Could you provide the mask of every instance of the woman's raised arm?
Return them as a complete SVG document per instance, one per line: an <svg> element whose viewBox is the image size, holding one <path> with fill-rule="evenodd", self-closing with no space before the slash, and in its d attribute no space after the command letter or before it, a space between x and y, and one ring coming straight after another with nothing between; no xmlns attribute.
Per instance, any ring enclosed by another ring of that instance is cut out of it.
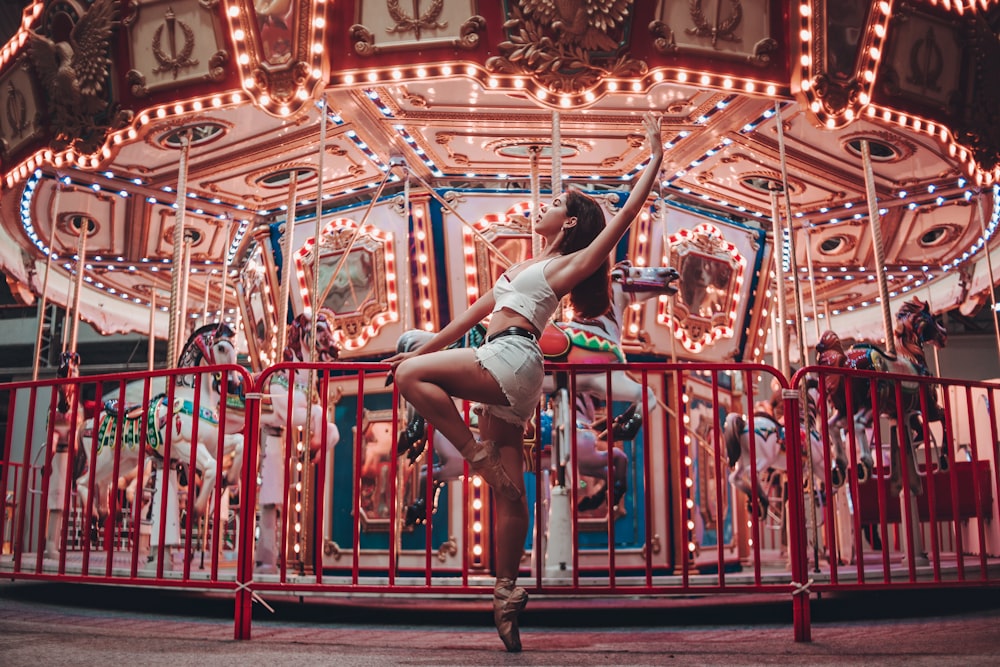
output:
<svg viewBox="0 0 1000 667"><path fill-rule="evenodd" d="M599 267L612 251L643 207L658 177L663 157L663 150L660 117L650 112L644 115L643 120L647 140L650 145L651 155L649 162L637 180L626 202L604 229L589 246L573 254L572 270L584 276L589 275Z"/></svg>

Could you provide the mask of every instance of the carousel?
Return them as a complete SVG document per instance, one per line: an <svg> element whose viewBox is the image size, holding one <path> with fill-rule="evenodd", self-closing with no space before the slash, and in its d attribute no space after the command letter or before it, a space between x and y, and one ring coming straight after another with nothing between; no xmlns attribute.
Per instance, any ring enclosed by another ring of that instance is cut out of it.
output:
<svg viewBox="0 0 1000 667"><path fill-rule="evenodd" d="M613 215L648 159L641 119L649 110L661 116L665 156L656 187L615 253L615 318L596 332L563 311L551 382L528 440L530 528L523 572L585 592L629 579L636 593L662 575L674 591L723 590L742 576L757 590L794 569L798 549L832 586L844 568L921 567L922 557L959 569L969 553L986 577L999 550L995 383L953 383L923 343L943 343L934 315L987 313L997 342L985 352L1000 362L995 289L1000 280L1000 92L1000 5L994 0L635 2L628 0L379 3L283 0L36 0L26 6L19 31L0 51L0 266L24 298L57 305L102 333L138 332L168 342L165 359L150 352L148 373L91 381L67 371L79 408L59 412L65 382L16 383L5 460L4 565L20 572L140 576L147 555L157 577L196 577L191 544L209 545L209 583L252 578L289 585L422 586L457 593L491 568L490 496L453 450L387 385L384 359L467 309L507 267L539 251L531 223L540 206L570 187L586 191ZM852 412L877 385L853 361L858 340L912 365L871 367L894 375L938 376L912 407L871 405L868 434L851 430ZM866 463L876 481L889 477L879 453L892 439L950 455L935 504L916 500L934 484L921 452L916 470L929 481L901 502L852 473ZM109 453L178 419L171 455L96 460L102 419ZM100 490L138 468L140 483L130 498ZM180 404L211 412L210 426L181 427ZM859 368L861 388L831 381L827 368ZM93 446L79 478L70 454ZM146 425L123 435L133 405ZM791 445L817 451L804 470ZM73 362L76 324L61 346ZM804 521L801 541L789 513ZM834 494L838 473L851 480Z"/></svg>

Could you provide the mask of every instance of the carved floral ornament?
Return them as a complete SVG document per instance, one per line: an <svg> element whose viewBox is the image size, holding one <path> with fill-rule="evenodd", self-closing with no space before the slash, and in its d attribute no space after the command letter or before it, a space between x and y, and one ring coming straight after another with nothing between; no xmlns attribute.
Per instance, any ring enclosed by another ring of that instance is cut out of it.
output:
<svg viewBox="0 0 1000 667"><path fill-rule="evenodd" d="M525 75L555 94L579 94L592 89L607 78L624 78L644 75L649 70L646 63L619 52L624 44L626 29L631 26L633 0L583 0L579 2L548 2L544 0L521 0L510 7L510 18L503 24L509 38L497 46L502 55L486 60L487 71Z"/></svg>

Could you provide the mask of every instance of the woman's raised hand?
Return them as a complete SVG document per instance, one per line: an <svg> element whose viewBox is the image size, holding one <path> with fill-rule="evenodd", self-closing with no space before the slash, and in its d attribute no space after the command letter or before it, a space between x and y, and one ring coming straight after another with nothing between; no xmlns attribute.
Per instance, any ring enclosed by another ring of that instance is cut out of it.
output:
<svg viewBox="0 0 1000 667"><path fill-rule="evenodd" d="M661 116L652 112L646 112L643 117L643 124L646 130L647 139L650 145L650 148L653 155L662 155L663 147L661 121Z"/></svg>

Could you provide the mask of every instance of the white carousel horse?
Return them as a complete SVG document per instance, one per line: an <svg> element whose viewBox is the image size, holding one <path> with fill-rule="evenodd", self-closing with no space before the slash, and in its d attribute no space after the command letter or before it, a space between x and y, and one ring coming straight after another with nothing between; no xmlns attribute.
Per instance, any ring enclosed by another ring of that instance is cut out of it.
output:
<svg viewBox="0 0 1000 667"><path fill-rule="evenodd" d="M765 516L770 503L761 483L762 476L768 469L787 473L787 460L785 446L785 429L772 415L757 410L752 418L753 434L753 456L756 468L751 470L750 420L742 414L730 413L726 418L723 434L729 465L732 470L729 479L736 489L747 495L748 507L752 508L752 499L755 493L758 500L758 516ZM824 480L824 449L821 437L815 429L810 429L808 460L811 464L812 480Z"/></svg>
<svg viewBox="0 0 1000 667"><path fill-rule="evenodd" d="M188 465L194 447L196 468L201 474L201 487L194 504L195 513L203 516L216 486L216 453L231 454L241 459L244 421L241 376L234 371L224 375L201 372L175 376L172 406L166 393L156 396L147 405L119 406L110 401L100 419L87 421L81 430L77 445L90 459L92 447L96 447L96 455L89 463L88 470L77 479L77 491L83 507L88 507L90 488L97 494L94 511L98 518L107 516L109 490L119 480L113 479L117 457L119 477L137 467L140 445L152 457L163 459L166 440L170 437L170 461ZM212 324L201 327L192 334L183 348L178 364L181 368L237 364L237 353L232 341L236 335L229 326ZM220 424L219 413L223 390L227 395L225 423ZM145 421L145 442L139 442ZM199 413L196 420L194 414L196 399ZM119 420L123 431L118 433Z"/></svg>
<svg viewBox="0 0 1000 667"><path fill-rule="evenodd" d="M82 430L84 422L84 406L78 403L79 387L76 383L68 382L57 386L57 399L50 412L49 428L50 434L48 449L51 453L51 463L48 481L47 502L48 510L45 549L45 558L59 558L58 545L61 539L62 523L68 485L72 480L67 478L70 445ZM57 372L57 378L75 378L79 376L79 355L75 352L63 352L60 357L60 362Z"/></svg>
<svg viewBox="0 0 1000 667"><path fill-rule="evenodd" d="M310 368L278 371L269 377L268 387L270 410L263 410L261 416L261 453L259 465L261 483L258 498L260 510L260 536L256 549L257 571L263 573L276 572L278 563L277 532L280 509L284 505L287 489L284 481L285 445L288 435L287 429L294 431L308 427L310 452L315 454L324 444L329 451L339 442L340 434L335 422L328 420L319 393L320 382L316 382L311 405L309 396ZM333 334L333 313L321 308L317 314L316 331L311 331L311 318L304 314L297 315L287 328L283 362L336 361L339 355ZM311 339L314 335L316 359L310 359Z"/></svg>
<svg viewBox="0 0 1000 667"><path fill-rule="evenodd" d="M864 482L870 475L874 464L866 429L874 424L876 415L884 415L897 422L900 440L911 446L923 439L924 425L921 419L920 385L903 383L900 388L903 416L898 415L895 382L876 381L876 405L872 406L870 381L867 377L849 377L831 372L824 377L829 399L835 411L829 420L834 427L829 430L837 452L838 467L847 467L847 453L840 432L853 426L860 452L859 477ZM927 342L942 348L947 344L947 330L933 318L928 304L915 297L902 305L896 316L895 338L897 353L894 357L872 344L858 343L845 350L838 336L832 331L825 331L816 347L818 365L825 366L921 376L931 375L922 348ZM891 465L890 488L894 495L901 491L899 446L891 446ZM929 422L942 420L943 412L933 391L928 391L925 403L928 413L922 416ZM921 494L920 481L912 455L905 456L911 490L916 495ZM848 415L847 404L849 391L854 414ZM942 469L947 468L947 461L943 458L938 462Z"/></svg>
<svg viewBox="0 0 1000 667"><path fill-rule="evenodd" d="M612 312L596 319L553 323L547 326L540 342L547 360L576 363L622 363L626 359L621 349L621 326L626 307L663 294L676 294L678 273L671 267L635 267L626 261L616 264L612 271ZM641 411L637 405L644 397L642 384L633 380L623 371L612 371L610 385L614 400L631 401L633 406L613 420L615 439L619 441L633 438L641 425ZM432 475L435 501L443 484L459 477L464 471L463 459L451 443L435 433L434 450L439 462L432 467ZM588 470L579 469L581 473L601 477L607 469L607 452L598 451L593 430L589 428L580 429L577 444L578 465L583 464ZM426 446L425 425L422 417L416 415L410 419L397 444L397 454L406 453L411 462L415 462ZM577 373L575 386L578 393L602 400L607 398L607 373ZM426 465L421 468L419 488L420 496L406 511L405 521L407 525L418 522L426 515ZM434 334L418 330L411 330L403 333L397 344L397 351L410 350L429 339ZM543 384L543 393L550 393L556 390L555 378L548 374ZM657 406L656 395L648 387L645 396L646 407L651 410ZM619 460L625 453L616 449L613 455L615 462L615 480L619 479ZM477 345L483 340L482 333L474 329L468 337ZM624 493L625 487L616 483L615 496L617 501ZM626 459L620 466L622 472L628 470Z"/></svg>

